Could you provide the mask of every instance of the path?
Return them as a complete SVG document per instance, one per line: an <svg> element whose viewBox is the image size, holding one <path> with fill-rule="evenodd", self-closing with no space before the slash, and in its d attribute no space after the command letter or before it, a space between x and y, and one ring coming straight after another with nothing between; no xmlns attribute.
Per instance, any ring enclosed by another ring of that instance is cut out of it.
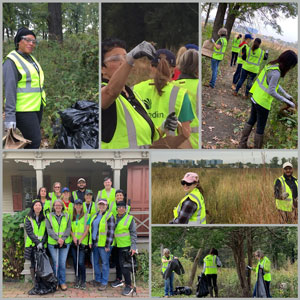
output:
<svg viewBox="0 0 300 300"><path fill-rule="evenodd" d="M122 288L123 287L113 288L108 285L107 289L101 292L96 289L98 288L91 286L93 285L87 284L86 290L74 289L72 283L67 283L68 289L67 291L63 291L60 289L54 293L49 294L41 296L37 295L33 296L32 295L28 295L28 291L32 288L32 283L16 282L4 282L2 291L3 291L2 298L97 298L102 297L111 298L122 297L126 298L126 296L121 296ZM137 297L135 294L134 297L149 298L149 289L144 282L141 287L138 283L137 286Z"/></svg>
<svg viewBox="0 0 300 300"><path fill-rule="evenodd" d="M239 92L239 96L235 97L231 88L233 75L235 71L236 67L230 67L228 60L220 62L216 85L214 89L208 87L202 86L202 136L203 148L210 148L214 149L219 148L237 148L238 143L244 123L248 118L250 114L251 101L249 100L243 99L241 95L244 95L245 82ZM207 70L209 73L211 76L211 70Z"/></svg>

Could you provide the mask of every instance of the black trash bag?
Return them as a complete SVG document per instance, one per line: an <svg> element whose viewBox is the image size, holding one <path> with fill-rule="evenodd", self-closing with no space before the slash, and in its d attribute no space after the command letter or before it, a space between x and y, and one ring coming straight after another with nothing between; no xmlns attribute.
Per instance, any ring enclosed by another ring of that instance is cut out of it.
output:
<svg viewBox="0 0 300 300"><path fill-rule="evenodd" d="M202 275L198 276L198 280L196 293L196 297L205 297L209 294L207 278L206 278L205 274L200 274Z"/></svg>
<svg viewBox="0 0 300 300"><path fill-rule="evenodd" d="M174 292L173 290L174 295L191 295L192 293L192 289L190 287L186 286L176 286Z"/></svg>
<svg viewBox="0 0 300 300"><path fill-rule="evenodd" d="M256 297L259 298L267 298L267 291L265 282L263 276L263 269L259 268L257 280L256 293Z"/></svg>
<svg viewBox="0 0 300 300"><path fill-rule="evenodd" d="M135 255L131 256L131 253L127 250L122 252L124 259L123 267L128 269L132 272L133 271L132 264L132 257L133 259L133 264L135 273L136 273L138 265L137 264L136 256Z"/></svg>
<svg viewBox="0 0 300 300"><path fill-rule="evenodd" d="M34 287L27 293L30 295L44 295L46 294L55 292L57 287L58 281L54 274L53 275L53 270L51 266L49 258L46 253L45 249L37 251L34 252L35 264L36 283Z"/></svg>
<svg viewBox="0 0 300 300"><path fill-rule="evenodd" d="M72 107L59 112L61 119L61 123L60 132L55 145L54 148L59 149L99 149L99 108L98 104L90 101L81 100L72 105Z"/></svg>
<svg viewBox="0 0 300 300"><path fill-rule="evenodd" d="M184 274L185 272L183 267L179 259L171 259L173 260L169 261L168 265L165 272L164 271L163 277L165 280L169 278L171 275L173 271L177 274L180 275Z"/></svg>

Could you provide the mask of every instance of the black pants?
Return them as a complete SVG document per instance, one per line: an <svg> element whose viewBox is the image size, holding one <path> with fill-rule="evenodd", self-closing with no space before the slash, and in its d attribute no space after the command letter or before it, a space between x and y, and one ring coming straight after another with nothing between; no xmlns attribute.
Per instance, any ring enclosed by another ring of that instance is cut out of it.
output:
<svg viewBox="0 0 300 300"><path fill-rule="evenodd" d="M237 84L237 83L239 80L241 73L242 68L242 64L238 64L234 75L233 78L233 84Z"/></svg>
<svg viewBox="0 0 300 300"><path fill-rule="evenodd" d="M130 250L130 247L125 247L123 248L117 248L118 252L118 263L116 264L117 278L121 279L118 276L118 274L120 274L124 276L126 286L127 285L131 285L131 273L129 269L128 268L124 268L124 263L125 261L123 252L125 251L125 252ZM122 276L121 277L122 279Z"/></svg>
<svg viewBox="0 0 300 300"><path fill-rule="evenodd" d="M217 274L209 274L207 275L206 275L208 283L208 287L212 287L213 286L214 288L217 287Z"/></svg>
<svg viewBox="0 0 300 300"><path fill-rule="evenodd" d="M265 129L268 117L269 112L270 111L266 109L258 104L256 104L252 102L251 114L249 119L247 123L252 126L254 126L257 121L257 125L256 132L258 134L263 134Z"/></svg>
<svg viewBox="0 0 300 300"><path fill-rule="evenodd" d="M232 52L231 63L230 65L233 66L231 65L236 65L237 57L238 57L238 53L234 52Z"/></svg>
<svg viewBox="0 0 300 300"><path fill-rule="evenodd" d="M24 138L28 139L32 141L33 142L25 147L27 149L37 149L40 147L41 139L40 124L42 119L43 109L43 105L41 105L41 107L40 111L30 112L16 112L16 125L17 127L21 132Z"/></svg>

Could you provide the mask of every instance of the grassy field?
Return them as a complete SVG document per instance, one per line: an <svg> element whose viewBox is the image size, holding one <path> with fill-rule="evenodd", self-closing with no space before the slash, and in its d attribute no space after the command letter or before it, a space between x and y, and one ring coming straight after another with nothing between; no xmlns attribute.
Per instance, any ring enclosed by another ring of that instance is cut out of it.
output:
<svg viewBox="0 0 300 300"><path fill-rule="evenodd" d="M278 213L275 207L274 191L273 190L274 180L282 174L282 169L269 169L265 168L257 169L234 169L228 168L224 169L182 168L170 168L152 167L152 224L166 224L173 219L173 210L185 194L179 182L185 173L189 171L198 173L200 179L200 183L204 191L204 196L207 213L207 223L212 224L275 224L280 223ZM297 175L297 169L293 172Z"/></svg>
<svg viewBox="0 0 300 300"><path fill-rule="evenodd" d="M298 286L298 267L297 262L293 264L287 263L285 268L282 268L278 270L273 269L271 272L272 279L271 284L271 294L273 298L297 298L298 294L297 292ZM234 297L242 297L242 292L238 278L237 271L233 268L221 268L218 272L218 277L219 297L225 298ZM160 271L162 266L152 265L152 286L151 293L152 297L163 297L164 293L164 282ZM180 276L175 274L174 281L174 288L177 286L185 286L189 280L189 277L192 266L192 262L185 258L179 258L184 267L186 273ZM197 270L192 289L193 289L193 294L189 297L195 297L197 280L197 276L202 272L202 267L197 269ZM255 281L255 272L253 272L251 278L251 285L254 289ZM282 282L288 284L284 290L281 286ZM174 297L178 298L187 298L189 296L181 295Z"/></svg>

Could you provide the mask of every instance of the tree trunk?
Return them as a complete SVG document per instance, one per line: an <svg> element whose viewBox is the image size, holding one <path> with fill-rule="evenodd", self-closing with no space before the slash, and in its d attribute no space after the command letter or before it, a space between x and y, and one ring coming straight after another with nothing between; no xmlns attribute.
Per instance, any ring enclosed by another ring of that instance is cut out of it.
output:
<svg viewBox="0 0 300 300"><path fill-rule="evenodd" d="M230 4L230 10L227 16L227 20L226 21L225 27L227 30L227 40L229 40L231 33L235 20L240 8L240 5L238 4L233 4L235 5Z"/></svg>
<svg viewBox="0 0 300 300"><path fill-rule="evenodd" d="M209 17L212 4L213 3L209 3L209 5L206 17L204 27L205 28L207 24Z"/></svg>
<svg viewBox="0 0 300 300"><path fill-rule="evenodd" d="M213 30L212 36L215 41L219 38L218 35L218 30L223 27L224 20L225 14L227 7L227 3L219 3L217 13L214 21Z"/></svg>
<svg viewBox="0 0 300 300"><path fill-rule="evenodd" d="M247 243L247 247L248 265L251 266L252 266L252 262L253 248L253 238L251 228L247 228L247 235L246 239ZM251 287L251 270L249 270L249 276L247 278L247 283L249 291L250 293Z"/></svg>
<svg viewBox="0 0 300 300"><path fill-rule="evenodd" d="M48 23L49 39L52 40L56 40L60 42L64 41L63 40L62 27L62 14L61 3L48 3L48 14L49 12L48 19Z"/></svg>
<svg viewBox="0 0 300 300"><path fill-rule="evenodd" d="M202 248L201 247L198 251L196 256L194 260L191 272L188 284L188 286L192 287L193 285L194 278L197 270L197 266L202 252Z"/></svg>

